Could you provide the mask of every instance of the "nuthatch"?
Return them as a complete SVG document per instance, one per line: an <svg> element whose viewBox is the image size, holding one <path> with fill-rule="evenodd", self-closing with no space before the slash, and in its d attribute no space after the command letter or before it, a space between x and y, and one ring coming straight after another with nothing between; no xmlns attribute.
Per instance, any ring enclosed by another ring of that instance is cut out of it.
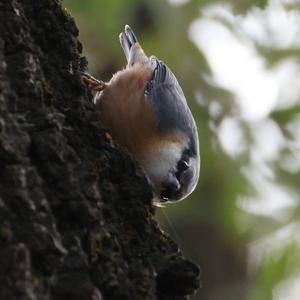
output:
<svg viewBox="0 0 300 300"><path fill-rule="evenodd" d="M148 58L139 44L135 35L131 28L127 24L124 31L118 36L128 62L126 68L114 74L111 80L107 83L98 80L84 72L83 79L90 88L97 91L94 100L97 109L100 113L102 122L108 127L113 138L121 145L125 147L132 154L142 167L152 187L154 195L154 202L157 206L181 200L190 194L196 186L199 176L200 163L198 135L194 119L188 106L182 90L175 76L164 63L153 56Z"/></svg>

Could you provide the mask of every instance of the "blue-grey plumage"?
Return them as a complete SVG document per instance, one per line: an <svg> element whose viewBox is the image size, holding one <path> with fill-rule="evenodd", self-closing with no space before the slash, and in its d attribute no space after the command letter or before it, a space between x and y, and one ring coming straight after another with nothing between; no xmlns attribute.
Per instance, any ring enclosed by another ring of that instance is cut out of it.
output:
<svg viewBox="0 0 300 300"><path fill-rule="evenodd" d="M198 181L200 168L199 141L198 134L195 122L186 100L183 92L175 76L166 65L155 57L151 57L152 65L156 66L154 70L154 75L152 79L148 84L145 93L155 108L155 112L159 121L159 128L160 132L173 132L175 131L182 134L187 139L187 145L183 152L180 160L177 165L177 176L181 187L177 190L167 189L164 192L166 200L170 199L175 200L179 200L191 193L195 187ZM179 164L183 164L181 167L186 170L180 170Z"/></svg>
<svg viewBox="0 0 300 300"><path fill-rule="evenodd" d="M148 84L145 93L155 107L155 111L159 120L159 127L161 132L165 132L173 130L177 130L183 133L189 137L191 149L195 155L197 154L198 140L198 136L194 119L188 106L183 92L175 76L166 65L155 57L151 57L151 61L155 61L156 68L154 70L154 75L152 79Z"/></svg>
<svg viewBox="0 0 300 300"><path fill-rule="evenodd" d="M183 92L175 76L165 64L153 56L148 58L141 47L132 29L127 24L124 31L119 36L121 45L127 59L127 67L116 73L108 83L92 80L90 75L86 75L85 79L91 88L98 90L95 98L95 102L104 123L109 128L114 139L127 148L143 168L152 187L154 194L154 204L160 205L181 200L193 191L198 181L200 165L199 144L198 135L194 119L188 106Z"/></svg>

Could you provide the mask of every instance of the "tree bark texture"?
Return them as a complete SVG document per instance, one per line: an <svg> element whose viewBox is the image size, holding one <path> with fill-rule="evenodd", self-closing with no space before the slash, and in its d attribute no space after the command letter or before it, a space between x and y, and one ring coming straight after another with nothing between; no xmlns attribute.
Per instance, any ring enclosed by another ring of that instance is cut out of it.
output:
<svg viewBox="0 0 300 300"><path fill-rule="evenodd" d="M62 7L59 0L0 0L0 299L56 299L131 299L185 299L199 286L199 271L197 266L183 257L176 244L162 232L153 217L154 211L151 203L152 193L142 172L130 157L112 141L108 132L102 127L100 119L91 101L91 96L81 81L79 73L85 60L80 55L82 46L77 38L78 32L74 21Z"/></svg>

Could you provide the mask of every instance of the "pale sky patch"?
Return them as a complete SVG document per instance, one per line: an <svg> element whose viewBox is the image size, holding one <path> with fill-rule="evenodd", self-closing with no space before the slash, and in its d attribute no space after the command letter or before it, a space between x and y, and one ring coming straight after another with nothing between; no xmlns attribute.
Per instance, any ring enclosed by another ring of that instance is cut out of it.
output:
<svg viewBox="0 0 300 300"><path fill-rule="evenodd" d="M217 21L200 19L194 22L191 27L190 31L190 35L192 39L200 49L204 52L214 76L214 80L221 86L234 92L236 96L236 100L243 118L250 121L256 121L264 118L273 110L276 105L278 93L276 81L272 73L266 70L264 60L258 56L254 49L246 46L228 29Z"/></svg>

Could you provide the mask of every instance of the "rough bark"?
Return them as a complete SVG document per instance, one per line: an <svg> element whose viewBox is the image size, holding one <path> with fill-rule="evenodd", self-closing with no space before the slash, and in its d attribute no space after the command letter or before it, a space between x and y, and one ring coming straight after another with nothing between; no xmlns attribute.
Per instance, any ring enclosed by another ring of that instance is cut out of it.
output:
<svg viewBox="0 0 300 300"><path fill-rule="evenodd" d="M82 83L78 72L84 64L84 59L80 57L81 45L77 39L78 31L74 21L62 7L59 0L0 0L0 299L148 299L184 299L199 286L199 270L195 265L183 257L176 244L162 232L153 217L154 210L151 204L152 193L143 174L129 156L112 141L108 133L102 126L91 100L91 96Z"/></svg>

